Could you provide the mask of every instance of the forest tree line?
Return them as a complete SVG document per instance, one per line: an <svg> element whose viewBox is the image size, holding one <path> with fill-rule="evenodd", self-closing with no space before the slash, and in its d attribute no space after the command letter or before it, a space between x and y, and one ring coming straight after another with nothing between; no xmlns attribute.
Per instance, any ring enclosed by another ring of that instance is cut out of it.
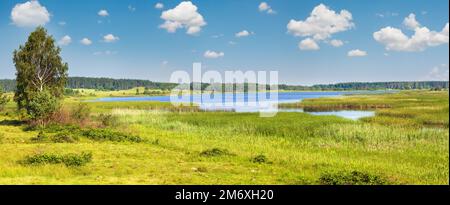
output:
<svg viewBox="0 0 450 205"><path fill-rule="evenodd" d="M290 90L294 91L309 90L368 90L391 89L407 90L410 89L449 89L449 81L412 81L410 82L356 82L348 83L326 84L315 85L311 86L291 85L282 84L277 86L281 90ZM125 90L137 87L144 87L150 89L170 90L178 85L177 84L171 83L167 83L155 82L147 80L120 79L104 78L80 77L69 77L66 84L66 88L73 89L77 89L82 88L86 89L107 90ZM0 87L2 87L4 91L9 92L16 90L16 81L11 79L0 80ZM209 84L202 84L202 89L206 88Z"/></svg>

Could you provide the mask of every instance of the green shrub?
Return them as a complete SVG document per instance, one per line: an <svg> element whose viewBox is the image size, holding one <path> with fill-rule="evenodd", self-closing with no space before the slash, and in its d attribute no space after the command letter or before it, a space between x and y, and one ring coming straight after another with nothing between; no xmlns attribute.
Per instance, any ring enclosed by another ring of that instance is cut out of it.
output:
<svg viewBox="0 0 450 205"><path fill-rule="evenodd" d="M87 163L92 161L92 153L88 153L84 152L80 154L70 154L63 156L63 163L67 166L82 166L86 164Z"/></svg>
<svg viewBox="0 0 450 205"><path fill-rule="evenodd" d="M228 155L235 155L231 153L228 150L224 149L216 148L212 148L214 149L209 149L201 152L200 155L200 156L207 157L212 157Z"/></svg>
<svg viewBox="0 0 450 205"><path fill-rule="evenodd" d="M79 126L71 125L63 125L55 124L50 124L41 130L49 133L69 132L73 134L80 133L81 130Z"/></svg>
<svg viewBox="0 0 450 205"><path fill-rule="evenodd" d="M83 166L87 163L92 161L92 154L90 153L83 152L80 154L68 154L64 155L52 154L40 154L24 157L26 158L19 162L25 165L33 165L54 164L63 164L69 167Z"/></svg>
<svg viewBox="0 0 450 205"><path fill-rule="evenodd" d="M98 118L102 125L106 127L111 126L116 126L118 124L118 120L117 116L115 116L111 114L100 114Z"/></svg>
<svg viewBox="0 0 450 205"><path fill-rule="evenodd" d="M48 121L52 114L56 112L59 108L60 106L60 102L58 98L54 96L48 91L45 90L41 92L37 92L35 96L31 98L26 107L27 112L30 118L41 126L47 124Z"/></svg>
<svg viewBox="0 0 450 205"><path fill-rule="evenodd" d="M89 118L91 113L91 108L85 103L80 103L72 109L71 115L72 119L76 121L78 123L82 123L86 122Z"/></svg>
<svg viewBox="0 0 450 205"><path fill-rule="evenodd" d="M260 154L262 155L258 155L252 158L251 161L251 162L256 163L269 163L268 158L264 155Z"/></svg>
<svg viewBox="0 0 450 205"><path fill-rule="evenodd" d="M108 128L104 129L81 129L76 126L74 126L49 125L41 130L41 132L56 133L55 135L51 137L49 135L47 139L54 142L74 142L79 140L79 137L84 137L91 140L98 141L103 141L126 142L124 141L133 142L142 142L143 140L138 136L120 132L118 132ZM34 137L35 141L40 141L35 138Z"/></svg>
<svg viewBox="0 0 450 205"><path fill-rule="evenodd" d="M61 156L53 154L40 154L36 155L28 156L22 161L23 164L32 165L51 164L58 164L63 162Z"/></svg>
<svg viewBox="0 0 450 205"><path fill-rule="evenodd" d="M45 142L64 143L73 143L79 140L78 136L69 132L70 131L63 131L58 133L54 135L48 135L50 134L43 132L45 131L40 131L37 137L31 139L32 142Z"/></svg>
<svg viewBox="0 0 450 205"><path fill-rule="evenodd" d="M388 184L388 181L382 177L377 175L372 174L359 171L350 171L352 172L340 171L342 172L328 173L323 173L319 179L319 183L321 184L328 185L383 185Z"/></svg>
<svg viewBox="0 0 450 205"><path fill-rule="evenodd" d="M79 140L78 136L75 135L67 131L63 132L61 132L51 137L51 141L57 143L73 143L78 141Z"/></svg>
<svg viewBox="0 0 450 205"><path fill-rule="evenodd" d="M142 139L138 136L136 136L119 132L114 131L109 129L91 129L82 132L82 136L95 141L108 141L121 142L125 141L134 142L142 142Z"/></svg>

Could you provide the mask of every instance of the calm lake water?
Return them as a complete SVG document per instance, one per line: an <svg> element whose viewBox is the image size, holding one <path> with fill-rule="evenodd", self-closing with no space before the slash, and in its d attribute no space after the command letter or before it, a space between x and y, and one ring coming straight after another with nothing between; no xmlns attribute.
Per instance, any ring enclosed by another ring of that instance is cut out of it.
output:
<svg viewBox="0 0 450 205"><path fill-rule="evenodd" d="M370 117L375 116L375 112L374 111L370 111L350 110L331 111L313 112L306 112L302 109L279 109L279 112L303 112L314 115L323 116L336 116L346 118L346 119L357 120L364 117Z"/></svg>
<svg viewBox="0 0 450 205"><path fill-rule="evenodd" d="M298 102L304 99L327 97L333 97L354 94L368 94L383 93L386 91L365 91L363 92L287 92L255 94L241 93L224 93L181 96L173 100L180 103L187 102L193 102L199 105L201 109L211 111L225 110L237 112L257 112L261 110L261 106L253 106L252 103L265 104L265 106L272 107L278 103L283 103ZM96 99L95 102L119 102L144 101L171 102L171 96L139 96L137 97L109 97ZM374 116L374 111L358 111L346 110L344 111L320 112L306 112L315 115L332 115L346 118L356 120L360 118ZM303 109L278 109L278 112L305 112Z"/></svg>

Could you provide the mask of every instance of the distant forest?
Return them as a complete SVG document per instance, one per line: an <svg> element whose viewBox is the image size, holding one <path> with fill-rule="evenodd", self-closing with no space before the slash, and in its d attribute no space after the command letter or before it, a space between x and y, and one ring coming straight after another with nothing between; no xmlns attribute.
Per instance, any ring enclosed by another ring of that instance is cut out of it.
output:
<svg viewBox="0 0 450 205"><path fill-rule="evenodd" d="M407 90L408 89L449 89L449 81L415 81L413 82L360 82L346 83L328 84L308 86L300 86L288 85L282 84L277 87L281 90L355 90L368 90L391 89ZM177 86L177 84L171 83L154 82L146 80L119 79L103 78L79 77L69 77L68 82L66 87L70 89L75 89L80 88L102 90L122 90L131 89L137 87L145 87L149 89L154 89L169 90ZM16 84L15 80L5 79L0 81L0 88L1 86L5 92L15 91ZM205 88L208 84L203 84L201 88Z"/></svg>
<svg viewBox="0 0 450 205"><path fill-rule="evenodd" d="M345 83L329 84L325 84L309 86L303 86L281 85L280 84L279 89L288 90L368 90L391 89L405 90L412 89L449 89L449 81L411 81L409 82L355 82Z"/></svg>

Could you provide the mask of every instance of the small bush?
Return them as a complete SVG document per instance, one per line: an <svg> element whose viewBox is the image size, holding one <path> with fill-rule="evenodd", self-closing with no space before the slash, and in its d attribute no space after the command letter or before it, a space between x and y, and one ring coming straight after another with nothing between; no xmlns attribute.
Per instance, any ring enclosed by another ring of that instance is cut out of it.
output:
<svg viewBox="0 0 450 205"><path fill-rule="evenodd" d="M60 106L60 102L58 98L53 95L50 91L44 90L45 91L37 92L36 95L32 98L30 100L26 106L27 113L33 122L34 123L38 125L42 126L46 125L49 121L50 117L58 110Z"/></svg>
<svg viewBox="0 0 450 205"><path fill-rule="evenodd" d="M209 149L204 151L200 153L200 156L207 157L212 157L228 155L234 155L227 150L225 149L216 148L212 148L214 149Z"/></svg>
<svg viewBox="0 0 450 205"><path fill-rule="evenodd" d="M68 154L64 155L50 154L39 154L25 157L25 159L19 162L22 164L27 165L33 165L54 164L63 164L69 167L83 166L87 163L92 161L92 154L90 153L83 152L80 154Z"/></svg>
<svg viewBox="0 0 450 205"><path fill-rule="evenodd" d="M37 155L27 156L22 162L22 164L32 165L51 164L57 164L62 163L62 157L58 155L52 154L39 154Z"/></svg>
<svg viewBox="0 0 450 205"><path fill-rule="evenodd" d="M251 162L256 163L261 163L259 164L264 163L269 163L268 158L264 155L260 154L262 155L258 155L252 158L251 161Z"/></svg>
<svg viewBox="0 0 450 205"><path fill-rule="evenodd" d="M73 134L80 133L81 130L79 126L72 125L68 125L50 124L41 130L50 133L68 132Z"/></svg>
<svg viewBox="0 0 450 205"><path fill-rule="evenodd" d="M319 180L320 183L326 185L383 185L388 184L387 180L380 176L375 175L359 171L352 171L350 172L346 172L326 173L322 174Z"/></svg>
<svg viewBox="0 0 450 205"><path fill-rule="evenodd" d="M111 129L91 129L82 132L82 136L86 137L86 138L97 141L110 141L121 142L125 141L136 142L142 142L142 139L138 136L122 133L110 130Z"/></svg>
<svg viewBox="0 0 450 205"><path fill-rule="evenodd" d="M49 123L50 124L46 126L57 124L60 125L65 125L72 124L73 122L73 120L71 116L71 111L63 107L60 108L60 109L56 111L50 116Z"/></svg>
<svg viewBox="0 0 450 205"><path fill-rule="evenodd" d="M88 153L84 152L79 155L77 154L70 154L63 156L63 163L67 166L82 166L86 164L87 163L92 161L92 153Z"/></svg>
<svg viewBox="0 0 450 205"><path fill-rule="evenodd" d="M91 112L91 108L85 103L80 103L72 109L71 114L72 119L76 122L80 124L85 124L89 119Z"/></svg>
<svg viewBox="0 0 450 205"><path fill-rule="evenodd" d="M67 131L60 132L54 135L49 135L49 134L42 131L41 130L37 136L37 137L31 139L32 142L45 142L64 143L73 143L79 140L79 138L75 135Z"/></svg>
<svg viewBox="0 0 450 205"><path fill-rule="evenodd" d="M66 131L66 132L57 133L57 134L51 137L51 141L57 143L73 143L78 141L79 140L78 136L72 134Z"/></svg>
<svg viewBox="0 0 450 205"><path fill-rule="evenodd" d="M124 141L133 142L142 142L143 140L138 136L133 135L112 130L113 129L82 129L77 126L68 126L54 125L49 125L41 130L42 136L31 139L34 141L43 141L48 140L46 141L61 142L74 142L79 140L79 137L84 137L91 140L98 141L103 141L126 142ZM45 133L56 133L55 135L51 136Z"/></svg>
<svg viewBox="0 0 450 205"><path fill-rule="evenodd" d="M102 125L102 126L106 127L111 126L116 126L118 124L118 120L117 116L115 116L111 114L100 114L98 118Z"/></svg>

